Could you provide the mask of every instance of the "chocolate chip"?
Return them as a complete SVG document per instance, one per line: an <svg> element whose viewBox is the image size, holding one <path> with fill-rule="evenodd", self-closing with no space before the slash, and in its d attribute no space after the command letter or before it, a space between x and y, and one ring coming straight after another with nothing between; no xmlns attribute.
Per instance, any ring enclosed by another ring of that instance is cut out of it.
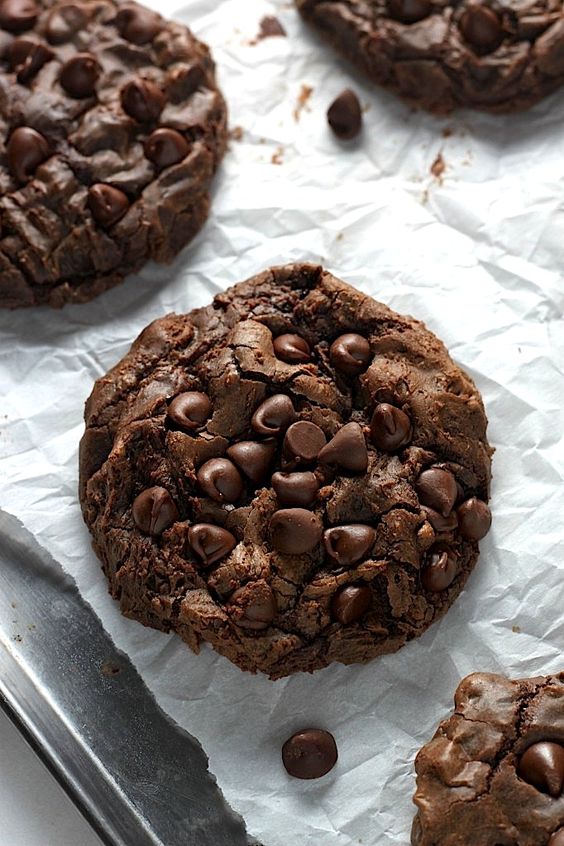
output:
<svg viewBox="0 0 564 846"><path fill-rule="evenodd" d="M230 460L223 458L212 458L204 463L197 472L197 480L204 493L217 502L223 503L227 502L232 503L237 501L242 495L244 491L244 486L242 478L238 470Z"/></svg>
<svg viewBox="0 0 564 846"><path fill-rule="evenodd" d="M437 467L431 467L421 473L415 483L415 487L421 503L434 509L445 517L449 515L457 499L457 488L455 476L447 470Z"/></svg>
<svg viewBox="0 0 564 846"><path fill-rule="evenodd" d="M125 112L136 121L143 123L156 121L160 115L166 100L164 93L155 83L148 80L138 79L128 82L121 90L121 103Z"/></svg>
<svg viewBox="0 0 564 846"><path fill-rule="evenodd" d="M283 394L277 394L268 398L258 407L253 416L250 424L256 433L271 436L280 434L283 431L295 420L296 414L292 403L289 397Z"/></svg>
<svg viewBox="0 0 564 846"><path fill-rule="evenodd" d="M230 614L235 624L241 628L253 630L263 630L269 627L276 615L278 610L275 595L270 585L263 581L250 582L234 592L229 601L229 608Z"/></svg>
<svg viewBox="0 0 564 846"><path fill-rule="evenodd" d="M274 339L273 344L275 356L282 361L291 364L305 363L310 361L311 357L311 352L308 342L297 334L283 334Z"/></svg>
<svg viewBox="0 0 564 846"><path fill-rule="evenodd" d="M110 227L123 217L129 207L129 201L126 195L120 190L107 184L100 183L90 186L88 193L88 206L95 221L103 227Z"/></svg>
<svg viewBox="0 0 564 846"><path fill-rule="evenodd" d="M177 508L168 491L162 487L156 486L145 490L138 495L133 502L132 509L133 520L140 531L147 535L157 536L176 522L179 516Z"/></svg>
<svg viewBox="0 0 564 846"><path fill-rule="evenodd" d="M414 23L423 19L429 15L432 9L432 3L428 0L387 0L387 8L391 17L404 23Z"/></svg>
<svg viewBox="0 0 564 846"><path fill-rule="evenodd" d="M96 84L101 72L101 67L94 57L87 53L80 53L68 60L63 66L60 75L60 82L66 93L74 98L81 99L94 95L96 90Z"/></svg>
<svg viewBox="0 0 564 846"><path fill-rule="evenodd" d="M376 539L376 531L370 526L363 524L352 524L330 528L324 532L323 540L327 553L338 565L346 567L365 559L369 556Z"/></svg>
<svg viewBox="0 0 564 846"><path fill-rule="evenodd" d="M24 84L30 81L37 73L44 64L53 58L53 52L43 44L24 38L16 38L9 46L6 52L6 58L11 70L16 73L17 80L20 84Z"/></svg>
<svg viewBox="0 0 564 846"><path fill-rule="evenodd" d="M25 182L34 174L37 167L49 157L49 148L47 140L37 131L29 127L18 127L11 134L7 147L7 155L10 172L21 182Z"/></svg>
<svg viewBox="0 0 564 846"><path fill-rule="evenodd" d="M362 124L362 112L359 100L355 92L350 89L345 89L332 103L327 112L327 119L330 126L336 136L342 140L352 140L359 134Z"/></svg>
<svg viewBox="0 0 564 846"><path fill-rule="evenodd" d="M236 539L230 532L223 528L212 524L202 524L191 525L188 531L188 541L190 546L193 551L200 559L205 566L210 566L228 555L236 545Z"/></svg>
<svg viewBox="0 0 564 846"><path fill-rule="evenodd" d="M428 554L426 565L421 573L421 581L425 590L429 592L440 592L449 587L456 577L458 570L458 559L454 551L446 548L438 547L433 547Z"/></svg>
<svg viewBox="0 0 564 846"><path fill-rule="evenodd" d="M465 540L476 541L481 540L489 531L492 521L491 511L486 503L476 497L472 497L464 502L457 509L457 514L460 533Z"/></svg>
<svg viewBox="0 0 564 846"><path fill-rule="evenodd" d="M554 742L541 741L530 746L521 757L518 764L518 774L523 780L537 788L541 792L549 794L552 798L558 798L562 794L564 786L564 746Z"/></svg>
<svg viewBox="0 0 564 846"><path fill-rule="evenodd" d="M490 7L474 4L468 6L462 15L459 24L460 31L465 40L480 53L489 53L495 51L503 39L503 34L501 22L497 14Z"/></svg>
<svg viewBox="0 0 564 846"><path fill-rule="evenodd" d="M168 419L181 429L191 431L196 430L202 426L209 418L212 412L212 404L207 394L197 391L182 392L174 398L168 407L167 414Z"/></svg>
<svg viewBox="0 0 564 846"><path fill-rule="evenodd" d="M86 18L83 11L77 6L73 4L69 4L64 6L59 6L52 11L47 19L46 30L46 36L49 42L53 44L61 44L70 41L75 34L86 25Z"/></svg>
<svg viewBox="0 0 564 846"><path fill-rule="evenodd" d="M19 33L32 28L39 14L40 9L34 0L3 0L0 4L0 27L12 33Z"/></svg>
<svg viewBox="0 0 564 846"><path fill-rule="evenodd" d="M272 440L268 440L260 443L252 441L243 441L235 444L227 449L227 455L251 481L258 485L263 482L266 478L276 452L276 442Z"/></svg>
<svg viewBox="0 0 564 846"><path fill-rule="evenodd" d="M326 443L326 438L321 428L315 424L307 421L298 421L290 426L287 431L283 443L283 451L286 459L300 463L310 463L316 460L318 455Z"/></svg>
<svg viewBox="0 0 564 846"><path fill-rule="evenodd" d="M178 131L168 128L160 128L153 131L146 141L144 146L145 156L159 168L165 168L178 163L184 159L188 154L191 148L187 140Z"/></svg>
<svg viewBox="0 0 564 846"><path fill-rule="evenodd" d="M295 555L310 552L318 545L321 539L323 528L319 516L302 508L291 508L277 511L271 519L270 525L272 536L272 544L275 549L282 553Z"/></svg>
<svg viewBox="0 0 564 846"><path fill-rule="evenodd" d="M564 846L564 827L561 828L552 835L548 843L548 846Z"/></svg>
<svg viewBox="0 0 564 846"><path fill-rule="evenodd" d="M369 343L365 337L355 333L346 333L337 338L331 345L329 352L331 363L336 370L343 374L351 376L356 376L365 371L371 359L371 352Z"/></svg>
<svg viewBox="0 0 564 846"><path fill-rule="evenodd" d="M300 472L288 473L278 472L273 475L271 480L272 486L280 503L284 505L291 505L307 507L315 501L319 487L319 483L314 473L305 471L307 472Z"/></svg>
<svg viewBox="0 0 564 846"><path fill-rule="evenodd" d="M318 458L319 462L355 473L365 473L368 466L368 454L362 428L358 423L352 422L342 427L319 453Z"/></svg>
<svg viewBox="0 0 564 846"><path fill-rule="evenodd" d="M456 512L452 511L450 515L444 517L438 512L433 509L426 506L422 506L422 510L426 518L435 530L437 532L441 533L454 531L458 526L458 520Z"/></svg>
<svg viewBox="0 0 564 846"><path fill-rule="evenodd" d="M411 422L407 414L393 405L386 403L381 403L374 409L370 425L370 438L373 444L381 451L391 453L408 444L412 436L412 429Z"/></svg>
<svg viewBox="0 0 564 846"><path fill-rule="evenodd" d="M357 621L362 618L372 603L372 593L370 588L366 585L346 585L339 589L333 597L331 604L331 610L333 618L344 625Z"/></svg>
<svg viewBox="0 0 564 846"><path fill-rule="evenodd" d="M315 779L324 776L335 766L338 756L335 740L329 732L317 729L306 729L295 734L284 743L282 750L282 758L284 766L289 775L302 779Z"/></svg>
<svg viewBox="0 0 564 846"><path fill-rule="evenodd" d="M135 4L123 4L120 8L115 18L114 22L120 34L127 40L137 45L141 45L147 43L152 40L155 36L163 27L163 22L161 17L143 6Z"/></svg>

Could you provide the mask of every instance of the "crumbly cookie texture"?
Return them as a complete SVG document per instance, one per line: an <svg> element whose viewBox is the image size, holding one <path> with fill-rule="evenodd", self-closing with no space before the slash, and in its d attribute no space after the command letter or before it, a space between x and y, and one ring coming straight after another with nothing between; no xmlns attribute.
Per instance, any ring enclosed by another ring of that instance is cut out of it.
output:
<svg viewBox="0 0 564 846"><path fill-rule="evenodd" d="M412 104L437 113L447 113L458 107L467 106L492 112L511 112L527 108L558 88L564 79L564 14L561 0L400 0L295 0L303 17L375 82L391 90Z"/></svg>
<svg viewBox="0 0 564 846"><path fill-rule="evenodd" d="M244 670L261 671L275 679L299 671L312 671L334 662L362 663L395 650L424 631L449 608L462 589L478 557L478 541L489 530L491 516L487 505L491 456L482 401L473 381L452 362L443 344L418 321L397 314L314 265L294 264L269 270L222 293L208 307L155 321L141 334L126 357L96 385L86 407L86 429L80 449L81 503L95 548L124 613L158 629L177 631L195 652L204 640Z"/></svg>
<svg viewBox="0 0 564 846"><path fill-rule="evenodd" d="M418 808L411 839L413 846L561 846L564 842L564 674L513 681L499 675L476 673L464 679L456 690L454 715L440 724L433 740L421 749L416 759L417 789L414 800Z"/></svg>
<svg viewBox="0 0 564 846"><path fill-rule="evenodd" d="M0 0L0 306L12 308L42 304L53 306L87 301L141 268L148 259L169 263L194 236L206 220L210 203L210 184L226 145L226 106L215 81L215 69L208 49L185 27L133 2L94 0L52 3L47 0Z"/></svg>

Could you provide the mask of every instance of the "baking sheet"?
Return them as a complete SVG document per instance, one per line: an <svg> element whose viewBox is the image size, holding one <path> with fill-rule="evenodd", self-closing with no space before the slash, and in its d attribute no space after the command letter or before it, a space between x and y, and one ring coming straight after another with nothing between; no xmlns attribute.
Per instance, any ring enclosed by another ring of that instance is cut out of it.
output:
<svg viewBox="0 0 564 846"><path fill-rule="evenodd" d="M0 314L0 507L15 515L74 578L119 647L127 652L164 710L201 741L224 794L264 846L407 843L412 817L413 756L449 709L459 677L476 669L522 675L561 671L564 622L562 609L564 484L564 393L563 160L564 91L522 116L493 117L466 112L441 120L413 112L389 95L373 90L303 27L290 3L261 0L193 0L180 9L174 0L152 0L149 4L186 22L213 47L236 134L216 184L214 209L207 227L170 269L153 266L87 306ZM398 310L423 319L475 379L484 396L490 421L489 438L495 448L493 493L494 529L482 544L481 560L464 593L443 621L398 653L361 668L334 666L316 674L275 682L244 674L208 649L194 657L179 641L123 619L108 594L77 505L77 445L83 429L82 407L94 381L121 357L140 330L154 317L206 304L214 293L272 264L300 259L320 261L336 274ZM328 728L337 737L339 765L325 779L307 784L289 779L280 763L280 745L293 730L310 725ZM366 108L364 133L359 142L344 147L328 132L323 113L334 96L352 82ZM261 17L276 13L289 35L255 42Z"/></svg>

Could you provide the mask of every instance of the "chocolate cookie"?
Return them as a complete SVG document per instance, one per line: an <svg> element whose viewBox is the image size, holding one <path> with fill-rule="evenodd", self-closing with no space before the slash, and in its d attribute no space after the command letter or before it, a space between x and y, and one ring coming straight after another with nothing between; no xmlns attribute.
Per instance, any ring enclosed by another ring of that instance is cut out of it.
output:
<svg viewBox="0 0 564 846"><path fill-rule="evenodd" d="M371 79L398 94L410 103L437 113L447 113L457 107L468 106L488 111L509 112L527 108L558 88L564 80L564 11L560 0L444 0L296 0L301 15L313 25L342 53L368 74Z"/></svg>
<svg viewBox="0 0 564 846"><path fill-rule="evenodd" d="M564 842L564 674L513 681L498 675L476 673L463 680L455 693L455 715L441 723L432 741L421 749L416 759L417 789L414 800L419 809L412 831L412 846L562 846Z"/></svg>
<svg viewBox="0 0 564 846"><path fill-rule="evenodd" d="M312 671L333 662L366 662L378 655L395 651L445 613L460 592L478 557L478 541L489 529L490 456L483 405L474 383L451 361L443 345L419 322L396 314L313 265L300 264L274 268L217 296L212 305L185 315L171 315L152 323L138 338L128 355L96 385L86 407L86 431L81 444L81 502L94 546L124 613L158 629L177 631L196 652L204 640L242 668L281 677L300 670Z"/></svg>
<svg viewBox="0 0 564 846"><path fill-rule="evenodd" d="M99 0L54 3L43 0L0 0L0 306L13 308L44 303L57 307L67 302L84 302L118 283L150 259L169 263L200 229L208 214L210 184L226 144L226 107L216 85L214 67L208 49L181 24L170 22L136 3Z"/></svg>

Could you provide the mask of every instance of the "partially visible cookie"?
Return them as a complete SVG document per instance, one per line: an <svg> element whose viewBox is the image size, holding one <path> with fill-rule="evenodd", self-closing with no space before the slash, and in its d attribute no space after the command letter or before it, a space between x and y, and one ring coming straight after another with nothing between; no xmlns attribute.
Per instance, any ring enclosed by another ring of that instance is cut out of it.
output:
<svg viewBox="0 0 564 846"><path fill-rule="evenodd" d="M214 66L207 47L197 40L186 27L133 2L118 3L111 0L80 0L54 3L43 0L0 0L0 306L12 308L46 303L57 308L67 302L85 302L137 270L149 259L169 263L200 229L208 214L210 183L224 151L226 140L226 106L216 84Z"/></svg>
<svg viewBox="0 0 564 846"><path fill-rule="evenodd" d="M433 739L421 749L416 759L417 789L414 800L418 808L411 839L413 846L562 846L564 842L564 674L513 681L499 675L476 673L464 679L455 693L455 712L450 718L441 723Z"/></svg>
<svg viewBox="0 0 564 846"><path fill-rule="evenodd" d="M562 85L564 78L564 10L560 0L432 0L296 0L298 8L304 18L375 82L389 89L414 105L438 113L447 113L458 107L467 106L492 112L508 112L526 109Z"/></svg>

